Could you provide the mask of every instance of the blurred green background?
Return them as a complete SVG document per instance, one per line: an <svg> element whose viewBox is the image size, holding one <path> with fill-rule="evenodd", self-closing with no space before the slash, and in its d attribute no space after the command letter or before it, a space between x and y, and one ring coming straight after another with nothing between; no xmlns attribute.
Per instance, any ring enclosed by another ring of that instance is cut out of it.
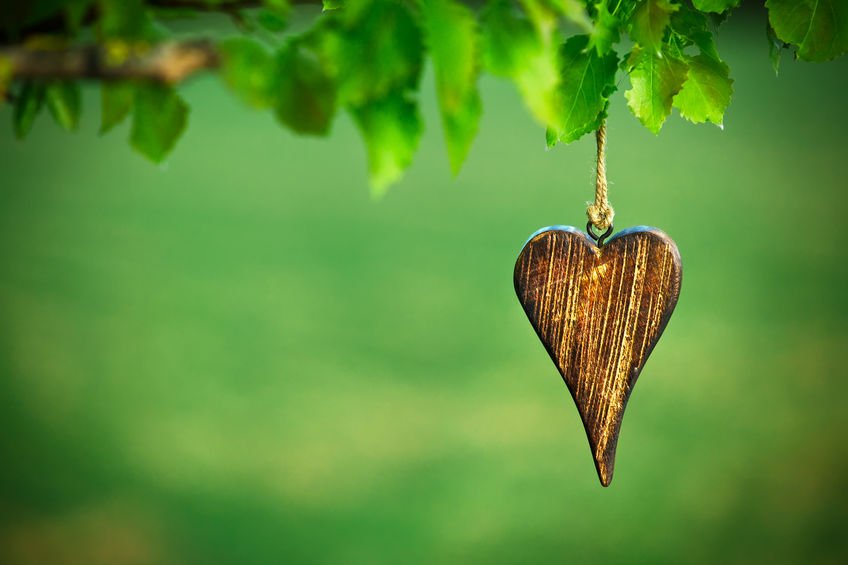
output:
<svg viewBox="0 0 848 565"><path fill-rule="evenodd" d="M260 563L532 563L539 562L844 563L848 557L848 373L844 359L848 343L848 250L843 240L848 164L848 59L818 66L785 60L778 79L768 61L763 18L739 15L723 26L718 42L737 82L724 130L671 118L657 138L637 123L616 93L609 122L609 169L618 228L644 223L661 227L679 243L685 272L680 304L633 394L622 430L613 485L601 488L574 404L512 293L512 265L527 235L547 224L583 225L585 202L592 197L593 138L545 152L543 132L531 121L512 85L488 77L481 82L485 111L478 139L458 180L450 176L428 70L422 103L428 129L409 175L380 202L369 197L364 149L348 116L341 116L330 140L299 139L235 100L213 77L191 81L182 91L193 107L188 131L164 166L150 165L125 143L128 127L99 138L96 87L86 89L82 131L66 135L43 116L26 142L15 142L8 125L0 136L0 562L9 564Z"/></svg>

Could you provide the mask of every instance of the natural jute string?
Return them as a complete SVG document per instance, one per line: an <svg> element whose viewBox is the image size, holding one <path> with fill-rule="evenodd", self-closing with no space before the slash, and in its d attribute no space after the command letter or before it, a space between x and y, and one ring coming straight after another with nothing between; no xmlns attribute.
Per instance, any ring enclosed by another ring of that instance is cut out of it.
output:
<svg viewBox="0 0 848 565"><path fill-rule="evenodd" d="M606 174L606 124L603 120L596 133L597 149L597 166L595 195L594 202L589 204L587 210L587 216L592 225L598 230L603 231L607 229L613 223L614 215L614 211L608 200L608 188Z"/></svg>

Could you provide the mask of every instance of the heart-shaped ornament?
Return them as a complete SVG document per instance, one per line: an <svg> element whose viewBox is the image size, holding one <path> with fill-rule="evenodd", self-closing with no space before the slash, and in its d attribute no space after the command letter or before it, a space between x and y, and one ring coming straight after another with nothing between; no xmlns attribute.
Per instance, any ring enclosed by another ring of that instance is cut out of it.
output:
<svg viewBox="0 0 848 565"><path fill-rule="evenodd" d="M641 370L661 335L677 303L682 275L680 255L674 242L659 229L641 226L621 231L600 247L585 233L573 227L555 226L538 231L530 237L517 259L514 275L516 293L530 321L562 376L575 401L586 431L601 482L606 487L612 479L616 446L626 404Z"/></svg>

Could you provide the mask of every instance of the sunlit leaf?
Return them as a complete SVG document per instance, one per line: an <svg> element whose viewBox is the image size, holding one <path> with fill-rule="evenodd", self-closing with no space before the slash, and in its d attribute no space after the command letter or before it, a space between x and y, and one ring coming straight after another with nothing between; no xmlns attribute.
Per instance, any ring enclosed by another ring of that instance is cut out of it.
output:
<svg viewBox="0 0 848 565"><path fill-rule="evenodd" d="M334 76L338 89L338 97L341 104L361 105L370 100L379 100L391 92L406 88L416 88L421 73L423 56L423 37L416 18L407 5L397 2L358 2L327 14L323 25L315 36L315 48L322 57L324 66Z"/></svg>
<svg viewBox="0 0 848 565"><path fill-rule="evenodd" d="M701 123L709 121L722 127L724 113L731 100L733 80L729 78L729 69L727 65L703 54L687 59L689 71L685 82L679 93L674 97L673 104L680 112L681 116L694 123Z"/></svg>
<svg viewBox="0 0 848 565"><path fill-rule="evenodd" d="M547 141L550 147L558 141L571 142L598 128L605 116L608 98L615 89L615 77L618 66L617 56L612 52L602 57L594 50L587 50L588 36L571 37L562 47L562 78L560 90L561 94L562 120L557 128L548 128Z"/></svg>
<svg viewBox="0 0 848 565"><path fill-rule="evenodd" d="M629 108L642 124L657 134L671 111L672 101L682 87L687 77L687 64L667 51L659 53L637 47L632 52L628 62L631 87L625 94Z"/></svg>
<svg viewBox="0 0 848 565"><path fill-rule="evenodd" d="M732 8L737 7L742 0L691 0L694 7L703 12L723 13Z"/></svg>
<svg viewBox="0 0 848 565"><path fill-rule="evenodd" d="M509 0L495 0L488 5L483 14L482 48L484 67L494 75L513 79L525 103L538 122L547 127L556 127L561 121L561 108L558 89L560 80L559 41L555 26L556 18L543 25L535 23L524 15L516 12Z"/></svg>
<svg viewBox="0 0 848 565"><path fill-rule="evenodd" d="M633 41L645 48L657 52L661 51L665 31L670 22L672 13L679 9L679 5L671 3L667 0L646 0L641 2L631 16L629 30L629 34Z"/></svg>
<svg viewBox="0 0 848 565"><path fill-rule="evenodd" d="M351 109L351 113L366 142L372 191L375 196L381 196L391 184L399 180L405 170L411 163L422 132L422 126L418 110L414 102L399 94L393 93L380 100L369 102L362 106Z"/></svg>
<svg viewBox="0 0 848 565"><path fill-rule="evenodd" d="M620 20L609 11L608 0L602 0L595 5L595 16L594 25L589 35L588 49L593 49L600 55L605 55L613 50L613 45L620 41Z"/></svg>
<svg viewBox="0 0 848 565"><path fill-rule="evenodd" d="M427 41L434 65L437 93L452 172L457 174L469 151L471 143L476 134L482 109L480 97L476 84L479 69L477 25L472 12L467 8L451 0L422 0L421 6L427 33Z"/></svg>

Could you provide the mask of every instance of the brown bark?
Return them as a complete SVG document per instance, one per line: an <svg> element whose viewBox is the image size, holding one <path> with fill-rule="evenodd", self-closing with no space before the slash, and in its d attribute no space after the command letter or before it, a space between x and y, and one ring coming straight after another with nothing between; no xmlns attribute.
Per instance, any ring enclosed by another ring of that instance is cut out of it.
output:
<svg viewBox="0 0 848 565"><path fill-rule="evenodd" d="M111 42L101 45L90 45L70 47L66 49L51 49L16 46L0 48L0 60L6 60L11 66L12 78L25 79L58 80L85 79L112 80L132 79L153 80L168 83L176 83L197 72L218 67L220 63L220 56L214 45L208 40L170 41L152 45L145 43Z"/></svg>

